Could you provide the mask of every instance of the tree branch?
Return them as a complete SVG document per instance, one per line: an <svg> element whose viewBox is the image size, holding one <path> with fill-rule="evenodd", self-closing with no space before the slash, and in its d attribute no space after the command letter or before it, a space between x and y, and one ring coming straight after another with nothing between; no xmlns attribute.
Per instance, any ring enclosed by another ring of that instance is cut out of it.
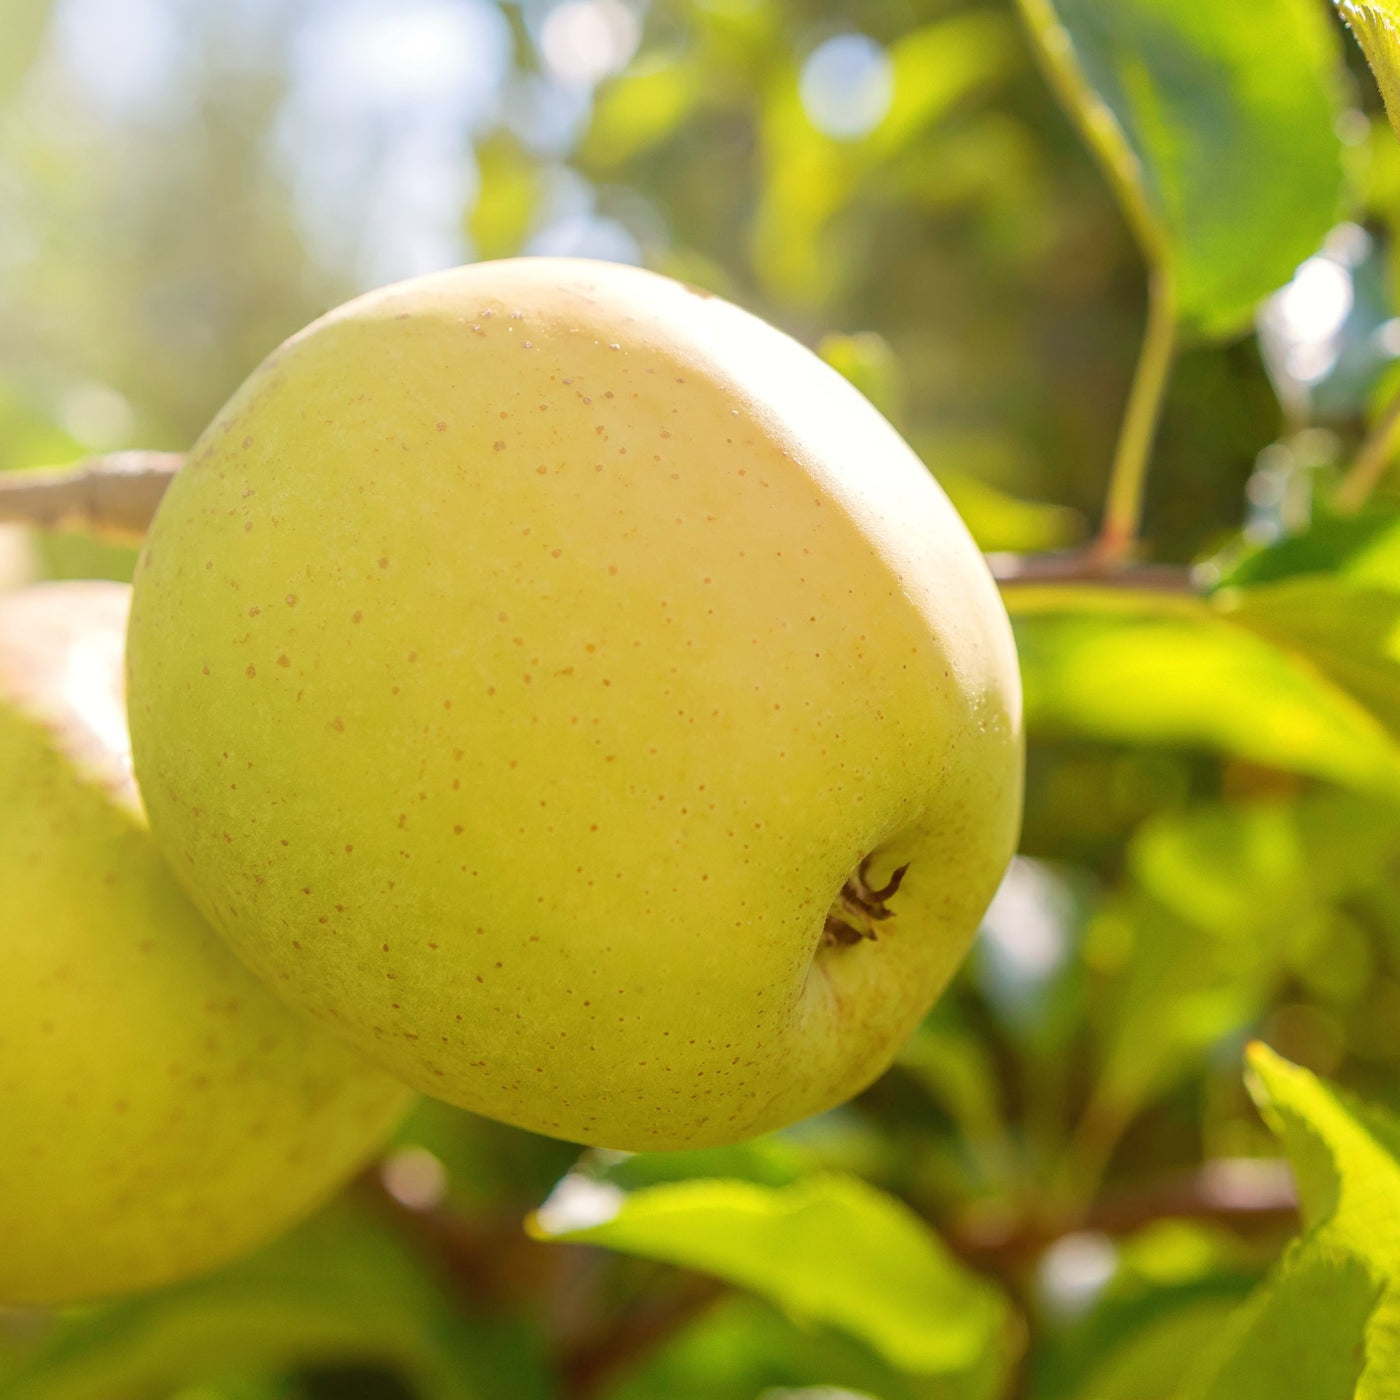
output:
<svg viewBox="0 0 1400 1400"><path fill-rule="evenodd" d="M68 468L0 474L0 523L17 523L48 530L81 530L126 544L141 543L165 491L184 459L183 454L148 451L131 451L90 458ZM1004 587L1052 583L1089 582L1107 587L1174 592L1194 592L1190 570L1180 566L1128 565L1108 557L1096 547L1085 551L1036 555L995 553L985 556L994 578Z"/></svg>
<svg viewBox="0 0 1400 1400"><path fill-rule="evenodd" d="M132 451L91 458L65 469L0 474L0 522L21 523L48 530L81 530L112 541L129 544L141 542L163 494L184 459L182 454L147 451Z"/></svg>
<svg viewBox="0 0 1400 1400"><path fill-rule="evenodd" d="M953 1250L973 1267L1000 1274L1016 1271L1066 1234L1085 1231L1117 1236L1128 1236L1156 1221L1169 1218L1211 1220L1241 1232L1289 1227L1296 1221L1297 1197L1291 1170L1282 1159L1239 1159L1209 1161L1198 1168L1107 1193L1071 1219L1051 1220L1032 1217L999 1221L996 1225L944 1223L943 1232Z"/></svg>
<svg viewBox="0 0 1400 1400"><path fill-rule="evenodd" d="M994 578L1002 588L1060 583L1091 583L1099 586L1143 591L1191 593L1197 591L1191 570L1184 566L1160 565L1128 565L1107 560L1096 548L1076 552L1024 555L1005 553L987 554L986 560Z"/></svg>

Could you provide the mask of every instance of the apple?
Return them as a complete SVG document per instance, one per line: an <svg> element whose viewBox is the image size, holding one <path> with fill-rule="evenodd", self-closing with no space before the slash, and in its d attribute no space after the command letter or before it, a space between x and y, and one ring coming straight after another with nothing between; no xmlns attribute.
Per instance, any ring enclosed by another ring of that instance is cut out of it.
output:
<svg viewBox="0 0 1400 1400"><path fill-rule="evenodd" d="M149 837L132 780L122 701L122 659L129 590L124 584L46 584L0 598L0 1118L0 1304L62 1304L157 1285L208 1269L261 1243L313 1209L374 1151L408 1104L410 1092L278 1001L239 963L191 906Z"/></svg>
<svg viewBox="0 0 1400 1400"><path fill-rule="evenodd" d="M623 1149L729 1143L829 1108L884 1070L958 965L1015 847L1024 760L1018 670L1004 606L972 540L927 469L858 391L794 340L720 299L634 268L557 258L471 265L379 290L328 314L274 352L214 419L161 504L137 571L128 659L135 760L156 837L207 916L275 991L429 1094L537 1132Z"/></svg>

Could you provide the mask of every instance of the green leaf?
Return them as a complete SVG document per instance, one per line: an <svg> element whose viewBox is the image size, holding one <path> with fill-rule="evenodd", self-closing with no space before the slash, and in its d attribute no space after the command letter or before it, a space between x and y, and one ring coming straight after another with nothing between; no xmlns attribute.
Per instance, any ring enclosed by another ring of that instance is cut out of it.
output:
<svg viewBox="0 0 1400 1400"><path fill-rule="evenodd" d="M649 53L600 90L595 102L590 125L579 150L582 161L602 169L613 168L667 141L696 109L704 90L704 76L698 63L692 56Z"/></svg>
<svg viewBox="0 0 1400 1400"><path fill-rule="evenodd" d="M1243 1037L1300 962L1324 952L1330 906L1383 880L1400 851L1400 829L1393 806L1350 793L1329 791L1292 802L1205 806L1156 817L1141 827L1128 848L1127 862L1134 884L1099 916L1112 922L1128 951L1101 1021L1102 1050L1095 1109L1111 1124L1122 1124L1146 1102L1194 1069L1228 1037Z"/></svg>
<svg viewBox="0 0 1400 1400"><path fill-rule="evenodd" d="M1168 1089L1227 1038L1241 1034L1259 1018L1279 977L1281 955L1268 944L1255 940L1229 941L1180 917L1140 891L1129 891L1107 907L1099 918L1112 922L1128 944L1129 955L1101 1020L1098 1076L1090 1109L1086 1114L1087 1134L1096 1144L1110 1145L1144 1103Z"/></svg>
<svg viewBox="0 0 1400 1400"><path fill-rule="evenodd" d="M1164 745L1205 749L1287 771L1321 777L1357 790L1392 797L1400 794L1400 747L1374 715L1309 660L1271 643L1201 598L1088 587L1015 587L1004 592L1016 626L1025 689L1027 720L1032 734L1076 736L1129 745Z"/></svg>
<svg viewBox="0 0 1400 1400"><path fill-rule="evenodd" d="M1086 1400L1170 1400L1191 1360L1217 1336L1232 1310L1231 1298L1209 1298L1169 1310L1104 1351L1081 1392Z"/></svg>
<svg viewBox="0 0 1400 1400"><path fill-rule="evenodd" d="M1220 595L1217 601L1227 616L1281 646L1307 657L1319 670L1358 699L1394 733L1400 734L1400 590L1359 583L1349 578L1312 575Z"/></svg>
<svg viewBox="0 0 1400 1400"><path fill-rule="evenodd" d="M1258 1044L1249 1053L1249 1087L1264 1116L1283 1143L1297 1179L1305 1232L1208 1353L1180 1400L1366 1400L1391 1400L1400 1393L1400 1119L1356 1101Z"/></svg>
<svg viewBox="0 0 1400 1400"><path fill-rule="evenodd" d="M1301 656L1354 696L1394 732L1400 735L1400 511L1381 505L1355 517L1320 517L1305 531L1239 559L1227 570L1215 594L1215 605L1229 618Z"/></svg>
<svg viewBox="0 0 1400 1400"><path fill-rule="evenodd" d="M1320 515L1305 530L1243 555L1223 572L1216 589L1272 583L1292 577L1335 573L1357 582L1400 589L1400 511L1389 505L1373 505L1363 512L1344 516Z"/></svg>
<svg viewBox="0 0 1400 1400"><path fill-rule="evenodd" d="M1348 793L1325 792L1298 801L1200 807L1183 814L1164 815L1146 823L1137 833L1129 849L1129 866L1139 886L1182 919L1228 938L1245 939L1269 933L1274 945L1282 928L1379 879L1400 853L1400 826L1390 805Z"/></svg>
<svg viewBox="0 0 1400 1400"><path fill-rule="evenodd" d="M468 231L480 257L486 259L510 256L517 253L532 230L544 195L543 179L537 163L510 135L502 132L494 134L475 148L479 182L476 202L468 220Z"/></svg>
<svg viewBox="0 0 1400 1400"><path fill-rule="evenodd" d="M981 549L988 552L1035 553L1064 548L1079 542L1084 534L1084 519L1077 511L1063 506L1018 498L974 476L953 470L940 470L937 478Z"/></svg>
<svg viewBox="0 0 1400 1400"><path fill-rule="evenodd" d="M790 1400L793 1391L809 1400L993 1400L991 1393L965 1390L962 1380L942 1382L924 1377L910 1378L890 1368L860 1344L835 1331L799 1325L755 1297L732 1294L721 1299L691 1325L626 1375L615 1389L607 1390L607 1400Z"/></svg>
<svg viewBox="0 0 1400 1400"><path fill-rule="evenodd" d="M976 11L945 17L901 37L889 50L893 79L892 103L883 119L865 137L847 141L828 136L814 126L802 101L797 64L781 68L769 78L761 120L763 179L751 235L754 266L769 294L796 303L814 305L830 299L855 270L844 266L831 230L840 213L858 199L870 179L907 153L957 109L985 95L1011 73L1015 59L1014 32L1002 16Z"/></svg>
<svg viewBox="0 0 1400 1400"><path fill-rule="evenodd" d="M1003 1374L1010 1360L1010 1313L997 1288L962 1267L923 1222L901 1203L852 1176L826 1173L780 1189L736 1180L702 1180L653 1187L625 1196L616 1188L570 1177L528 1224L535 1237L591 1243L709 1273L776 1303L796 1317L845 1331L901 1370L932 1376Z"/></svg>
<svg viewBox="0 0 1400 1400"><path fill-rule="evenodd" d="M827 333L816 346L820 356L854 385L897 429L904 430L906 410L906 384L902 363L893 348L884 337L875 332L866 331L853 334Z"/></svg>
<svg viewBox="0 0 1400 1400"><path fill-rule="evenodd" d="M1018 0L1048 76L1106 172L1151 263L1172 272L1180 320L1207 337L1228 335L1244 327L1258 301L1290 278L1297 264L1314 252L1336 217L1342 185L1340 146L1333 127L1338 110L1337 51L1323 10L1311 0L1255 0L1247 7L1173 0Z"/></svg>
<svg viewBox="0 0 1400 1400"><path fill-rule="evenodd" d="M900 36L888 49L893 81L892 99L886 115L865 140L864 158L872 162L886 159L904 149L971 96L1000 82L1013 67L1016 51L1014 28L1000 15L987 10L974 10L944 18Z"/></svg>
<svg viewBox="0 0 1400 1400"><path fill-rule="evenodd" d="M1357 38L1377 81L1392 126L1400 135L1400 7L1392 0L1333 0L1339 12Z"/></svg>
<svg viewBox="0 0 1400 1400"><path fill-rule="evenodd" d="M996 1066L984 1039L956 1024L940 1007L928 1018L901 1051L895 1063L915 1078L953 1121L963 1147L980 1161L985 1174L991 1177L1014 1155L1005 1123Z"/></svg>

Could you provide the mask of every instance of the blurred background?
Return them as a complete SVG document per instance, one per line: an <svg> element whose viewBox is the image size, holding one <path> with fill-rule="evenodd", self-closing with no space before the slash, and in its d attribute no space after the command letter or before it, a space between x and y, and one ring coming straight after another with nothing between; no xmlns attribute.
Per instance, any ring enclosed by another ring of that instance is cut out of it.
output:
<svg viewBox="0 0 1400 1400"><path fill-rule="evenodd" d="M246 373L284 337L357 291L475 258L550 253L637 262L716 291L790 330L851 377L904 431L989 551L1033 552L1072 546L1093 533L1144 324L1145 268L1111 192L1045 83L1008 0L0 0L0 470L52 465L127 446L184 450ZM1025 843L966 972L892 1072L851 1107L754 1147L694 1161L585 1159L589 1179L641 1181L717 1173L782 1182L815 1166L848 1168L899 1194L1023 1303L1039 1341L1018 1394L1081 1396L1111 1355L1128 1381L1098 1380L1094 1396L1140 1400L1255 1282L1294 1224L1265 1162L1254 1212L1222 1221L1199 1197L1201 1164L1274 1154L1239 1080L1240 1047L1256 1033L1302 1064L1395 1103L1400 1045L1400 899L1387 825L1365 803L1247 758L1033 730ZM800 1328L773 1306L661 1264L525 1239L519 1222L578 1161L577 1149L425 1106L383 1164L301 1234L217 1278L74 1321L0 1312L0 1362L69 1348L24 1400L432 1400L459 1395L738 1399L824 1384L884 1397L1001 1394L915 1382L837 1334ZM1332 232L1238 338L1183 347L1164 407L1145 515L1149 557L1182 565L1298 528L1395 383L1394 267L1400 156L1363 66L1337 26L1337 140L1348 183ZM0 577L129 576L135 554L78 537L0 533ZM1037 1234L1035 1205L1050 1187L1112 1208L1056 1244Z"/></svg>

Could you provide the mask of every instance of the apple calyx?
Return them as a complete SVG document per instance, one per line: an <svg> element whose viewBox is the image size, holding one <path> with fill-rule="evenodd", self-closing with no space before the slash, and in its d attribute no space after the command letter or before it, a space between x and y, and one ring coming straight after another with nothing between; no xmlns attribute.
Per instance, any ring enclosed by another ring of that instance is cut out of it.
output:
<svg viewBox="0 0 1400 1400"><path fill-rule="evenodd" d="M874 941L878 936L874 924L892 917L893 912L885 903L896 894L909 867L908 863L897 868L883 887L873 890L866 880L866 871L872 856L863 859L843 886L836 904L825 920L823 942L827 945L851 946L865 940Z"/></svg>

